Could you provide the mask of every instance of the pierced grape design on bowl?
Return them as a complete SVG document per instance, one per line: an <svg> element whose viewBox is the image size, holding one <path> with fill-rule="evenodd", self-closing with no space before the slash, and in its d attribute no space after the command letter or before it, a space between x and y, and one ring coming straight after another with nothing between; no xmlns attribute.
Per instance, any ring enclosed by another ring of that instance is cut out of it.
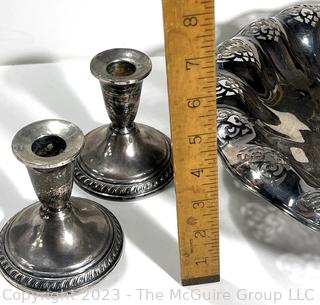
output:
<svg viewBox="0 0 320 305"><path fill-rule="evenodd" d="M217 92L218 114L217 122L219 154L230 172L250 189L286 213L314 230L320 230L320 27L320 4L300 4L283 10L274 17L258 19L245 27L234 37L220 44L217 49Z"/></svg>

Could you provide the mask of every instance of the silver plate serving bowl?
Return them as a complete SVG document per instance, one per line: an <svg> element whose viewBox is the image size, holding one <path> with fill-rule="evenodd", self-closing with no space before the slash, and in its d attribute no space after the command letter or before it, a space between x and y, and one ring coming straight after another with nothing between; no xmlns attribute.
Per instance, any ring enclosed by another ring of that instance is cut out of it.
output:
<svg viewBox="0 0 320 305"><path fill-rule="evenodd" d="M251 190L260 195L274 205L307 226L315 230L320 230L320 4L300 4L285 9L274 17L258 19L242 29L235 37L220 44L217 49L217 91L218 113L217 121L219 153L230 172Z"/></svg>

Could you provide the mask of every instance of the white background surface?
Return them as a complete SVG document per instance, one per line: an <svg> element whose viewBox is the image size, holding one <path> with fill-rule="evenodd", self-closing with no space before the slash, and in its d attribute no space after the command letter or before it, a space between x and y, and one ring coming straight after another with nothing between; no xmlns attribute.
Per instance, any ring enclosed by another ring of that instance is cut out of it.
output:
<svg viewBox="0 0 320 305"><path fill-rule="evenodd" d="M152 56L164 54L163 42L162 9L161 0L67 0L30 0L26 1L20 0L0 1L0 64L8 64L52 62L73 58L86 58L91 57L99 51L115 47L128 47L140 49ZM259 14L265 15L271 10L279 9L293 2L288 0L271 0L267 1L247 0L216 0L216 20L218 24L218 40L227 34L232 35L237 28L247 23L249 18L254 18Z"/></svg>
<svg viewBox="0 0 320 305"><path fill-rule="evenodd" d="M159 195L133 203L112 203L94 198L75 187L73 194L96 200L111 209L121 222L126 236L126 240L123 257L110 276L88 292L59 300L59 304L91 304L97 298L97 303L106 304L104 297L115 298L118 290L121 298L111 304L273 304L275 299L267 300L271 296L281 296L280 304L289 304L290 293L295 298L298 291L303 298L308 288L308 296L315 300L298 303L315 304L320 303L320 235L309 230L250 193L236 186L229 174L220 166L221 272L222 279L220 283L192 287L180 287L174 189L172 185ZM0 65L48 62L60 62L52 64L4 66L0 68L0 149L1 197L0 214L1 226L15 213L36 199L26 169L12 155L10 146L12 137L19 128L33 121L45 118L64 118L75 123L86 132L108 121L98 84L89 71L89 61L94 54L106 48L125 46L141 49L152 56L163 54L163 44L161 0L117 0L65 1L35 0L23 1L0 1ZM253 18L269 15L273 11L293 2L280 0L260 1L216 0L217 41L230 37ZM145 82L137 121L145 122L170 135L166 88L164 57L153 57L153 72ZM16 290L0 277L0 304L51 304L58 299L37 299ZM138 289L147 289L154 293L163 293L163 300L146 299L144 294L140 297ZM180 299L170 299L170 290L181 293ZM228 301L221 296L222 292L230 294L232 298ZM263 293L263 301L254 300ZM197 301L199 291L202 297Z"/></svg>

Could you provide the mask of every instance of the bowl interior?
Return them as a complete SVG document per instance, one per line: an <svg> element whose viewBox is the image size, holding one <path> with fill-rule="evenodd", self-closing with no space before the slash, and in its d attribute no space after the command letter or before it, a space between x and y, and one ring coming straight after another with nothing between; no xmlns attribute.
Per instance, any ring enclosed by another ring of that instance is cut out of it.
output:
<svg viewBox="0 0 320 305"><path fill-rule="evenodd" d="M300 221L314 229L320 229L320 174L320 28L320 5L301 4L284 10L274 17L259 19L244 28L233 38L218 45L217 62L218 136L219 152L231 172L252 190Z"/></svg>

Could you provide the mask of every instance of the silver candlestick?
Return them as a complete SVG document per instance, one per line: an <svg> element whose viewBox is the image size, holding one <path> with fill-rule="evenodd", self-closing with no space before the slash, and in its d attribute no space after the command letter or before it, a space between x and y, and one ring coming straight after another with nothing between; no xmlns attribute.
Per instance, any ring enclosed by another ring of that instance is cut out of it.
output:
<svg viewBox="0 0 320 305"><path fill-rule="evenodd" d="M31 292L50 293L58 293L69 292L81 289L98 282L110 272L119 260L122 248L123 238L121 227L114 215L104 207L92 201L83 198L71 197L73 179L74 161L83 146L84 138L82 131L72 123L61 120L44 120L30 124L19 131L15 136L12 143L13 152L20 161L26 165L34 188L39 201L25 208L8 221L0 233L0 269L5 278L17 288Z"/></svg>
<svg viewBox="0 0 320 305"><path fill-rule="evenodd" d="M146 125L135 123L134 120L138 109L143 79L149 75L152 64L148 56L141 52L131 49L111 49L98 54L93 59L91 63L91 72L100 82L104 100L111 124L99 127L87 134L84 147L76 163L75 176L76 183L85 190L95 195L114 200L128 200L152 194L162 189L172 180L173 172L171 154L171 143L169 138L159 131Z"/></svg>

